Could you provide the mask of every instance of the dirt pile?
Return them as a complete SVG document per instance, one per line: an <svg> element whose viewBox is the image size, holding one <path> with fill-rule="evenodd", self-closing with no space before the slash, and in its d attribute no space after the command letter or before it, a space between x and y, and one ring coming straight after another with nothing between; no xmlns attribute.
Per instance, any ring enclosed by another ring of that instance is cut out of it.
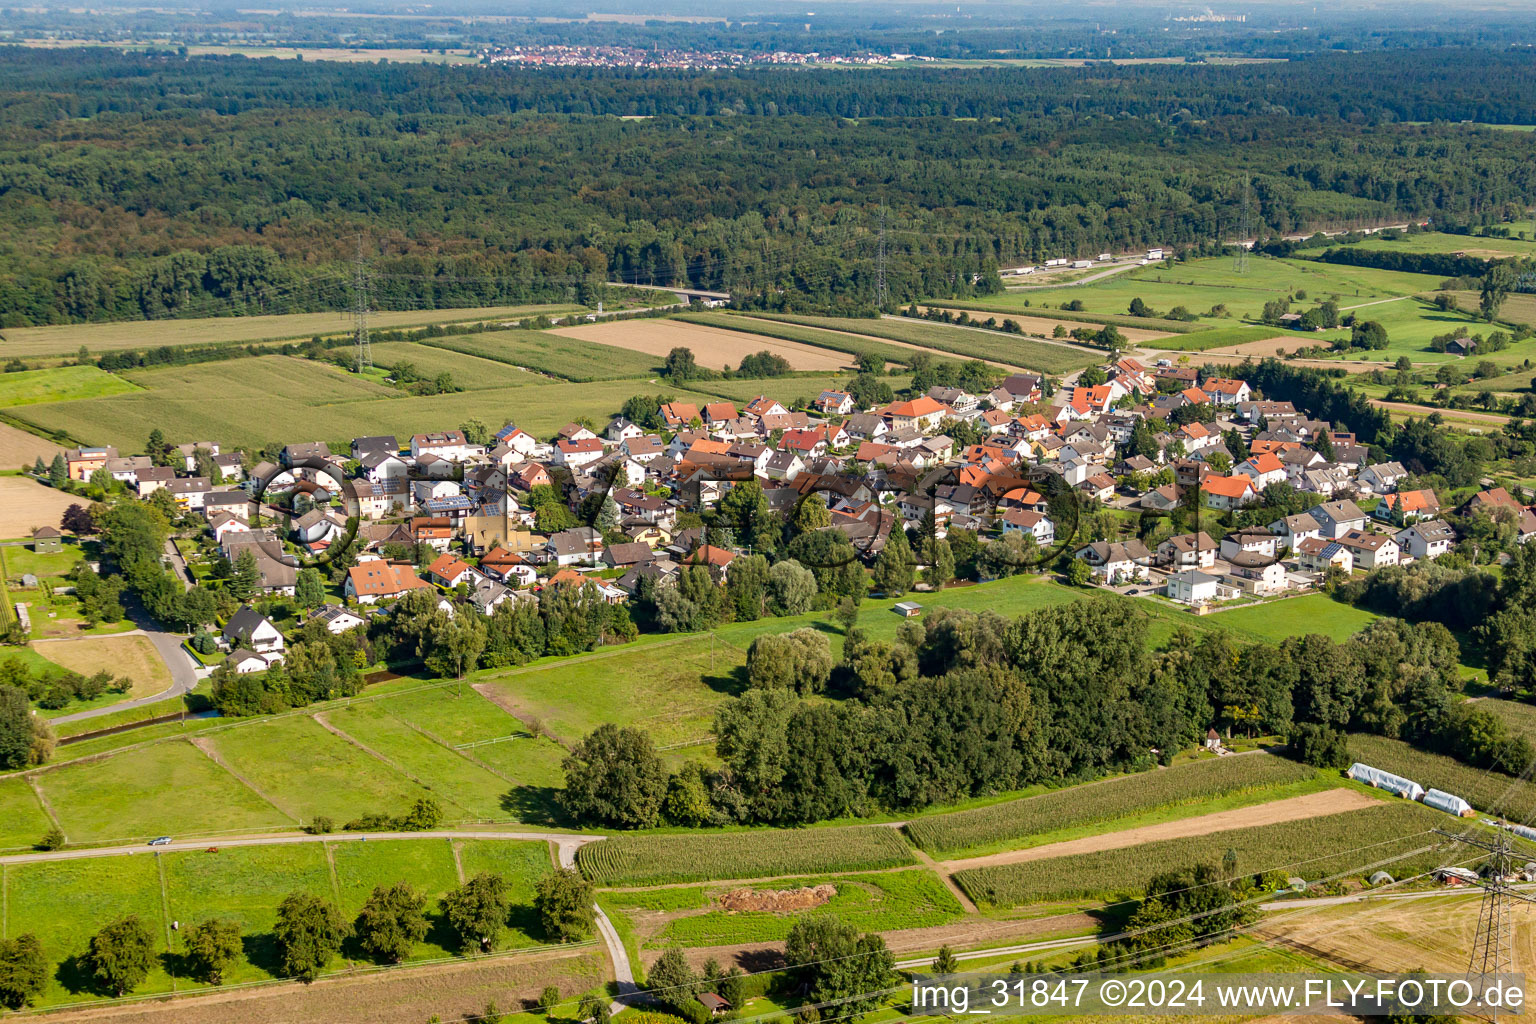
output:
<svg viewBox="0 0 1536 1024"><path fill-rule="evenodd" d="M838 892L833 884L821 884L816 886L782 890L755 890L748 888L733 889L718 896L715 901L728 912L763 911L777 913L787 913L808 910L825 904Z"/></svg>

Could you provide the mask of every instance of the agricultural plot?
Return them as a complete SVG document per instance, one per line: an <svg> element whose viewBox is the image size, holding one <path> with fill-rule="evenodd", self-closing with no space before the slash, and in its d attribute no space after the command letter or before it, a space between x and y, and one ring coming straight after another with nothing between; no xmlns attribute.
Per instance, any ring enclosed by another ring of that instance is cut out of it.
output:
<svg viewBox="0 0 1536 1024"><path fill-rule="evenodd" d="M742 688L736 670L745 665L745 652L718 642L706 635L652 643L583 659L550 662L532 667L482 674L475 687L496 703L525 720L537 719L555 738L572 744L605 721L646 727L661 747L697 743L709 736L716 706Z"/></svg>
<svg viewBox="0 0 1536 1024"><path fill-rule="evenodd" d="M686 347L692 350L699 365L713 370L728 366L733 369L746 357L765 350L785 358L795 370L837 370L852 362L847 356L818 347L741 333L679 320L641 318L607 323L557 328L550 332L558 336L603 344L649 355L661 363L673 348Z"/></svg>
<svg viewBox="0 0 1536 1024"><path fill-rule="evenodd" d="M309 717L298 715L239 725L200 737L196 741L293 819L306 824L318 816L328 816L338 824L370 812L399 814L430 793L340 737L334 736Z"/></svg>
<svg viewBox="0 0 1536 1024"><path fill-rule="evenodd" d="M904 364L912 358L913 352L911 348L896 345L855 333L850 333L847 329L829 330L770 320L748 314L705 312L677 316L677 320L821 347L847 353L855 357L868 353L880 356L890 363Z"/></svg>
<svg viewBox="0 0 1536 1024"><path fill-rule="evenodd" d="M137 993L165 992L172 986L159 954L167 949L169 923L164 916L161 884L156 857L141 856L128 857L70 860L5 866L4 870L6 935L14 937L27 932L37 936L47 960L58 967L49 971L40 1003L45 1004L87 999L96 994L92 981L75 959L87 951L89 939L103 924L131 914L137 916L153 937L156 954L148 977Z"/></svg>
<svg viewBox="0 0 1536 1024"><path fill-rule="evenodd" d="M1042 342L993 331L960 327L927 321L895 318L869 319L849 319L781 314L759 314L766 319L820 328L850 331L901 342L941 354L992 361L1053 374L1068 372L1103 360L1103 354L1087 348Z"/></svg>
<svg viewBox="0 0 1536 1024"><path fill-rule="evenodd" d="M500 819L506 816L503 806L510 783L484 767L438 743L372 703L359 703L324 712L320 718L381 758L401 773L420 782L443 802L459 809L460 813L444 808L453 817Z"/></svg>
<svg viewBox="0 0 1536 1024"><path fill-rule="evenodd" d="M547 383L485 388L444 396L409 397L326 364L282 356L266 356L192 366L134 372L133 378L149 390L135 394L22 407L9 414L47 433L60 433L87 443L111 444L135 450L156 426L171 436L214 436L231 445L254 447L293 437L282 424L304 424L305 436L342 445L358 434L406 435L475 418L498 425L512 418L534 435L547 436L577 416L603 420L618 411L629 396L657 387L642 381L605 381L589 384ZM668 389L683 401L710 401L705 395ZM57 512L47 522L57 522Z"/></svg>
<svg viewBox="0 0 1536 1024"><path fill-rule="evenodd" d="M414 727L438 743L452 749L509 780L518 790L545 791L562 786L563 778L560 765L566 751L548 737L533 735L526 725L491 702L473 688L465 687L462 696L455 696L455 689L443 686L378 700L377 707ZM506 817L504 809L498 816Z"/></svg>
<svg viewBox="0 0 1536 1024"><path fill-rule="evenodd" d="M71 843L130 841L166 834L191 835L293 826L293 820L252 792L189 743L171 741L123 751L99 762L80 762L42 771L35 777L38 786Z"/></svg>
<svg viewBox="0 0 1536 1024"><path fill-rule="evenodd" d="M163 856L167 907L173 919L185 924L218 917L239 921L246 949L227 974L226 983L261 980L279 975L279 964L272 933L278 905L290 892L303 891L328 899L336 898L325 846L311 843L227 848L211 854L202 851L169 853Z"/></svg>
<svg viewBox="0 0 1536 1024"><path fill-rule="evenodd" d="M1147 811L1193 807L1198 814L1211 809L1207 802L1241 793L1263 798L1277 789L1314 780L1318 774L1311 768L1285 759L1262 754L1208 760L953 813L920 818L906 825L906 832L919 847L930 853L951 857L1025 845L1030 837L1125 819Z"/></svg>
<svg viewBox="0 0 1536 1024"><path fill-rule="evenodd" d="M238 344L308 338L316 334L329 335L351 332L354 323L350 312L331 312L125 322L6 329L4 357L30 358L72 356L83 346L95 353L114 350L225 343ZM380 311L369 313L370 326L376 329L419 327L433 324L466 323L517 318L574 311L581 307L549 304L432 310Z"/></svg>
<svg viewBox="0 0 1536 1024"><path fill-rule="evenodd" d="M1515 778L1503 771L1490 771L1468 765L1451 757L1418 750L1405 742L1367 734L1352 734L1349 738L1349 749L1354 760L1412 779L1427 789L1434 788L1460 796L1478 810L1519 822L1529 822L1536 814L1536 784ZM1519 772L1527 766L1510 766L1510 771Z"/></svg>
<svg viewBox="0 0 1536 1024"><path fill-rule="evenodd" d="M578 340L542 331L517 330L470 335L454 335L424 340L421 344L467 354L566 380L581 382L654 376L661 369L663 360L610 345Z"/></svg>
<svg viewBox="0 0 1536 1024"><path fill-rule="evenodd" d="M639 836L621 835L582 847L577 860L582 873L600 886L632 886L736 878L747 879L886 868L913 864L913 855L895 829L876 826L862 827Z"/></svg>
<svg viewBox="0 0 1536 1024"><path fill-rule="evenodd" d="M867 933L938 926L959 918L963 912L957 899L930 870L914 869L867 875L810 877L781 879L754 890L732 890L724 886L602 893L605 910L626 914L645 948L665 948L675 945L692 948L785 940L796 922L805 917L833 917ZM829 896L819 888L825 886L836 890Z"/></svg>
<svg viewBox="0 0 1536 1024"><path fill-rule="evenodd" d="M486 871L501 874L507 883L507 894L511 909L508 932L504 936L503 945L509 949L542 944L546 939L534 905L535 888L539 880L554 872L549 846L545 843L492 840L468 840L457 843L459 864L463 878L467 879Z"/></svg>
<svg viewBox="0 0 1536 1024"><path fill-rule="evenodd" d="M1517 324L1536 325L1536 294L1528 293L1515 293L1507 296L1499 310L1499 318ZM1448 292L1461 308L1477 309L1480 299L1480 292L1460 290ZM1485 324L1480 333L1486 333L1489 328Z"/></svg>
<svg viewBox="0 0 1536 1024"><path fill-rule="evenodd" d="M1103 899L1141 892L1154 874L1222 861L1229 849L1236 853L1238 872L1246 874L1277 870L1313 881L1343 875L1368 874L1380 867L1399 877L1427 870L1440 863L1429 830L1450 820L1443 814L1412 803L1391 803L1330 815L1077 855L959 871L954 878L975 901L1002 907L1052 901Z"/></svg>
<svg viewBox="0 0 1536 1024"><path fill-rule="evenodd" d="M0 408L49 402L98 397L134 391L138 389L122 378L106 372L94 366L69 366L47 369L0 374Z"/></svg>
<svg viewBox="0 0 1536 1024"><path fill-rule="evenodd" d="M1352 244L1348 248L1376 251L1421 254L1441 253L1470 255L1488 259L1494 259L1536 254L1536 243L1528 239L1487 237L1436 232L1421 232L1403 235L1391 241L1374 236Z"/></svg>
<svg viewBox="0 0 1536 1024"><path fill-rule="evenodd" d="M4 422L0 422L0 469L23 468L31 467L39 457L46 463L51 462L53 456L63 450L61 446Z"/></svg>
<svg viewBox="0 0 1536 1024"><path fill-rule="evenodd" d="M33 528L40 526L57 526L64 511L79 499L64 492L55 490L27 477L0 477L0 539L29 537Z"/></svg>
<svg viewBox="0 0 1536 1024"><path fill-rule="evenodd" d="M350 919L357 914L375 887L388 887L402 881L409 882L418 892L427 896L429 913L436 910L438 898L458 883L452 845L447 839L421 839L329 843L338 891L338 904L343 914ZM434 959L452 955L458 948L450 929L439 928L429 933L425 941L417 944L408 960Z"/></svg>
<svg viewBox="0 0 1536 1024"><path fill-rule="evenodd" d="M432 379L443 373L449 373L457 387L470 390L534 383L540 380L538 376L510 365L432 345L410 342L388 342L371 346L374 363L393 370L408 363L419 378Z"/></svg>
<svg viewBox="0 0 1536 1024"><path fill-rule="evenodd" d="M31 847L52 827L52 823L39 803L33 790L25 779L15 776L0 780L0 849L15 850Z"/></svg>

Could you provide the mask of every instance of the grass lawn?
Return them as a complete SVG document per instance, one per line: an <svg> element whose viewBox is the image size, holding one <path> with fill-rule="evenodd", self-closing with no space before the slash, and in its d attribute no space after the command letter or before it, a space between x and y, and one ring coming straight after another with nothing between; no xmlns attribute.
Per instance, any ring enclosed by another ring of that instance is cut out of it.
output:
<svg viewBox="0 0 1536 1024"><path fill-rule="evenodd" d="M225 848L216 853L178 852L163 855L169 909L173 919L185 925L216 917L239 920L245 947L244 956L226 972L226 984L279 976L277 954L272 935L278 905L290 892L303 891L332 900L336 897L324 845L316 843L274 846Z"/></svg>
<svg viewBox="0 0 1536 1024"><path fill-rule="evenodd" d="M11 546L4 548L4 564L7 577L19 577L24 574L31 574L40 577L64 577L87 555L76 542L66 541L61 551L54 553L38 553L26 546Z"/></svg>
<svg viewBox="0 0 1536 1024"><path fill-rule="evenodd" d="M40 1004L78 1001L96 995L92 982L73 961L87 950L89 939L102 925L128 915L136 915L152 935L157 954L166 950L167 923L162 908L162 890L156 858L152 854L124 857L72 860L8 866L4 867L6 934L11 937L30 932L39 939L47 959L58 966L50 971ZM158 954L148 977L137 993L165 992L172 987Z"/></svg>
<svg viewBox="0 0 1536 1024"><path fill-rule="evenodd" d="M62 366L46 369L0 374L0 408L20 406L76 399L93 398L136 391L137 387L122 378L106 372L94 366Z"/></svg>
<svg viewBox="0 0 1536 1024"><path fill-rule="evenodd" d="M399 815L429 792L355 746L325 730L309 716L293 715L281 718L238 725L200 738L223 760L293 818L304 824L319 816L331 817L337 826L371 811Z"/></svg>
<svg viewBox="0 0 1536 1024"><path fill-rule="evenodd" d="M1487 237L1436 232L1422 232L1413 234L1406 234L1392 241L1372 236L1348 247L1376 251L1423 254L1432 253L1466 253L1484 258L1501 258L1505 256L1536 254L1536 242L1528 239ZM1508 225L1518 232L1519 225Z"/></svg>
<svg viewBox="0 0 1536 1024"><path fill-rule="evenodd" d="M516 367L522 367L552 376L578 382L654 376L661 368L661 362L652 356L614 346L537 331L517 330L426 339L422 344L472 355Z"/></svg>
<svg viewBox="0 0 1536 1024"><path fill-rule="evenodd" d="M539 382L539 376L506 364L432 345L410 342L388 342L370 346L376 366L393 369L409 362L419 378L432 379L445 372L451 375L456 386L463 389L476 389Z"/></svg>
<svg viewBox="0 0 1536 1024"><path fill-rule="evenodd" d="M438 899L451 888L459 885L452 846L447 839L422 839L418 840L360 841L329 844L342 912L349 920L355 917L375 887L389 887L401 881L409 882L418 892L428 897L429 918L436 926L422 943L417 944L408 960L434 959L451 955L459 950L455 935L435 913ZM361 950L343 950L356 958L362 958Z"/></svg>
<svg viewBox="0 0 1536 1024"><path fill-rule="evenodd" d="M83 762L42 771L35 779L71 843L121 841L129 842L164 834L191 835L264 828L291 828L294 822L244 786L189 743L169 742L124 751L98 762Z"/></svg>
<svg viewBox="0 0 1536 1024"><path fill-rule="evenodd" d="M1320 633L1340 643L1381 617L1375 613L1339 602L1323 594L1309 594L1303 596L1264 603L1212 614L1191 621L1202 626L1227 629L1246 637L1276 643L1290 636Z"/></svg>
<svg viewBox="0 0 1536 1024"><path fill-rule="evenodd" d="M411 777L420 780L447 805L445 815L454 818L502 819L507 815L503 807L511 783L479 764L422 734L375 703L367 702L345 706L323 714L327 722L399 767Z"/></svg>
<svg viewBox="0 0 1536 1024"><path fill-rule="evenodd" d="M19 777L0 778L0 849L15 850L32 847L53 826L27 781Z"/></svg>

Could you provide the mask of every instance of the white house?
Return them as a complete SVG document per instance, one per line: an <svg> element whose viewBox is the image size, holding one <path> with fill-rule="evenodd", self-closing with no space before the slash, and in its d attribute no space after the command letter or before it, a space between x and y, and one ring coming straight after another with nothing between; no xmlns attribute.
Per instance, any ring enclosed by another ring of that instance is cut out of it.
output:
<svg viewBox="0 0 1536 1024"><path fill-rule="evenodd" d="M283 650L285 645L283 635L269 620L250 606L243 606L229 619L222 632L222 640L231 647L243 647L259 654Z"/></svg>
<svg viewBox="0 0 1536 1024"><path fill-rule="evenodd" d="M1075 554L1076 558L1087 561L1092 568L1095 577L1111 584L1116 584L1135 578L1152 559L1151 553L1140 540L1132 540L1122 543L1095 542L1079 549Z"/></svg>
<svg viewBox="0 0 1536 1024"><path fill-rule="evenodd" d="M230 665L237 674L248 674L267 670L272 664L280 662L284 659L279 651L265 656L244 648L233 650L226 660L226 664Z"/></svg>
<svg viewBox="0 0 1536 1024"><path fill-rule="evenodd" d="M1392 461L1369 466L1360 472L1357 485L1364 491L1376 494L1390 493L1396 489L1400 481L1407 476L1407 472L1400 462Z"/></svg>
<svg viewBox="0 0 1536 1024"><path fill-rule="evenodd" d="M1230 559L1241 553L1249 553L1258 555L1268 559L1275 559L1278 555L1280 538L1269 530L1257 527L1251 527L1233 531L1223 538L1220 547L1221 558Z"/></svg>
<svg viewBox="0 0 1536 1024"><path fill-rule="evenodd" d="M1160 563L1170 565L1178 569L1209 568L1214 565L1218 550L1216 542L1205 532L1175 535L1162 542L1157 548L1157 558Z"/></svg>
<svg viewBox="0 0 1536 1024"><path fill-rule="evenodd" d="M605 452L601 441L594 437L580 440L560 440L555 446L555 456L554 460L556 464L572 470L588 465L602 458Z"/></svg>
<svg viewBox="0 0 1536 1024"><path fill-rule="evenodd" d="M1354 502L1346 499L1321 504L1308 510L1307 514L1315 520L1319 529L1319 535L1332 539L1338 539L1351 531L1362 531L1366 525L1367 517Z"/></svg>
<svg viewBox="0 0 1536 1024"><path fill-rule="evenodd" d="M1337 538L1338 542L1349 549L1354 556L1356 568L1368 570L1399 564L1400 546L1392 537L1384 534L1372 534L1357 529L1349 531Z"/></svg>
<svg viewBox="0 0 1536 1024"><path fill-rule="evenodd" d="M1050 519L1038 512L1025 510L1018 508L1007 508L1000 517L1001 533L1006 534L1015 532L1030 534L1038 545L1043 547L1054 543L1054 525Z"/></svg>
<svg viewBox="0 0 1536 1024"><path fill-rule="evenodd" d="M1269 524L1269 530L1276 535L1289 551L1296 552L1304 540L1321 537L1321 526L1310 514L1303 513L1285 517Z"/></svg>
<svg viewBox="0 0 1536 1024"><path fill-rule="evenodd" d="M411 456L419 459L422 455L431 454L452 462L466 461L479 447L468 444L463 431L453 430L413 435L411 442Z"/></svg>
<svg viewBox="0 0 1536 1024"><path fill-rule="evenodd" d="M1261 491L1271 484L1285 482L1287 476L1285 467L1275 454L1266 452L1253 456L1235 466L1235 472L1248 476L1253 480L1255 488Z"/></svg>
<svg viewBox="0 0 1536 1024"><path fill-rule="evenodd" d="M1433 559L1450 551L1455 542L1455 531L1442 520L1429 520L1415 523L1397 533L1394 538L1400 549L1400 553L1405 553L1415 559Z"/></svg>
<svg viewBox="0 0 1536 1024"><path fill-rule="evenodd" d="M337 605L326 604L311 613L310 618L320 620L330 633L338 635L351 629L365 625L365 620L347 609Z"/></svg>
<svg viewBox="0 0 1536 1024"><path fill-rule="evenodd" d="M1354 557L1352 550L1335 540L1316 536L1310 536L1300 541L1295 550L1299 566L1304 570L1321 573L1334 566L1347 574L1353 571Z"/></svg>
<svg viewBox="0 0 1536 1024"><path fill-rule="evenodd" d="M1195 569L1187 569L1168 577L1165 589L1166 596L1172 601L1189 605L1201 605L1218 599L1220 594L1220 582L1217 577Z"/></svg>

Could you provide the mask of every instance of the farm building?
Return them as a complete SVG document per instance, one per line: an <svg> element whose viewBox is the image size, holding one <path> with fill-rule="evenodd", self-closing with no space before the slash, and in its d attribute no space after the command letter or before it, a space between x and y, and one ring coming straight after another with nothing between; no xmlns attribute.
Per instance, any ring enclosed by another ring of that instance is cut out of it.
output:
<svg viewBox="0 0 1536 1024"><path fill-rule="evenodd" d="M903 602L899 602L894 606L894 610L900 615L905 618L915 617L921 613L922 605L916 602L907 601Z"/></svg>
<svg viewBox="0 0 1536 1024"><path fill-rule="evenodd" d="M1361 763L1355 762L1346 773L1349 778L1363 782L1375 788L1380 788L1410 800L1421 800L1424 796L1425 790L1417 783L1407 779Z"/></svg>

